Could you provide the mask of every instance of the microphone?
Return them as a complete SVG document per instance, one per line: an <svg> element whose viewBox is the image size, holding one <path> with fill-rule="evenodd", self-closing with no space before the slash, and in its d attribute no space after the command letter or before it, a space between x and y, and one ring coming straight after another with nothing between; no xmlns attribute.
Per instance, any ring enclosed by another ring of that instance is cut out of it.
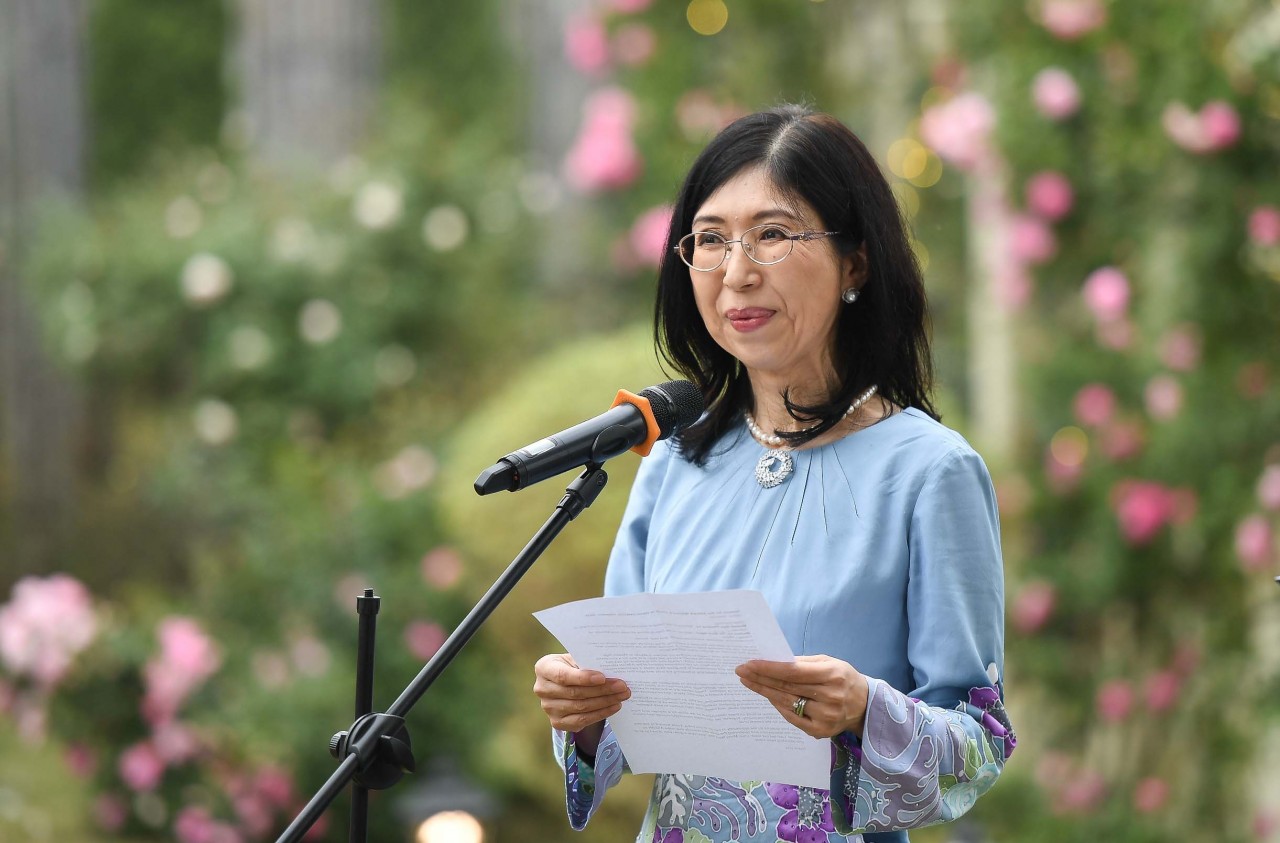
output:
<svg viewBox="0 0 1280 843"><path fill-rule="evenodd" d="M698 388L688 381L675 380L647 388L636 395L620 389L610 411L506 455L479 475L474 484L475 491L481 496L500 491L515 491L570 470L590 464L598 464L629 449L647 457L655 441L666 438L698 420L705 408L704 400Z"/></svg>

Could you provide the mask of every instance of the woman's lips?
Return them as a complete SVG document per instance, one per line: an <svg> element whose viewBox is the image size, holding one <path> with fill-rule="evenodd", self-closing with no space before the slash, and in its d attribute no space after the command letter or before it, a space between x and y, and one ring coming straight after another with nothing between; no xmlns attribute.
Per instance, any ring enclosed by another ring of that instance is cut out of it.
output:
<svg viewBox="0 0 1280 843"><path fill-rule="evenodd" d="M725 315L734 329L740 332L750 332L765 326L776 311L762 308L743 308L741 309L733 309L726 311Z"/></svg>

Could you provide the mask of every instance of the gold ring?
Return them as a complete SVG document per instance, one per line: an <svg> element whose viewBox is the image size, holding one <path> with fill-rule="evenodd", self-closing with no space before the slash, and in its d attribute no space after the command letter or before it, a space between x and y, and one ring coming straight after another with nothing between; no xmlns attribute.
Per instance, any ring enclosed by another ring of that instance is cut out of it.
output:
<svg viewBox="0 0 1280 843"><path fill-rule="evenodd" d="M792 706L793 713L799 717L804 717L804 713L805 707L808 701L805 697L798 697Z"/></svg>

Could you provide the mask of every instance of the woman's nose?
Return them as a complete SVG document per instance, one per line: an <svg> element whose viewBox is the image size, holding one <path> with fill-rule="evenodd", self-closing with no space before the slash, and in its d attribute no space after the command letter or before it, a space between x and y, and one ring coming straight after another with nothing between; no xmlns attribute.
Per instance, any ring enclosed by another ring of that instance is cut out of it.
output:
<svg viewBox="0 0 1280 843"><path fill-rule="evenodd" d="M758 283L760 266L749 258L745 253L740 242L729 246L722 269L724 273L723 284L732 289L741 289Z"/></svg>

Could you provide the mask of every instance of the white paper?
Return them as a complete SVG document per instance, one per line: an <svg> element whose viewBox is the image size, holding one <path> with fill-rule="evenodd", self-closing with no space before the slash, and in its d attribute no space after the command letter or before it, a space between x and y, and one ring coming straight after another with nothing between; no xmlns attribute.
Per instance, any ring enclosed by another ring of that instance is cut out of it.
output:
<svg viewBox="0 0 1280 843"><path fill-rule="evenodd" d="M794 656L761 592L750 589L686 594L643 594L576 601L534 613L536 617L561 643L579 665L625 681L633 694L609 720L632 771L714 776L741 781L769 781L827 789L830 785L830 741L813 738L786 721L766 699L743 686L733 670L747 660L794 661Z"/></svg>

